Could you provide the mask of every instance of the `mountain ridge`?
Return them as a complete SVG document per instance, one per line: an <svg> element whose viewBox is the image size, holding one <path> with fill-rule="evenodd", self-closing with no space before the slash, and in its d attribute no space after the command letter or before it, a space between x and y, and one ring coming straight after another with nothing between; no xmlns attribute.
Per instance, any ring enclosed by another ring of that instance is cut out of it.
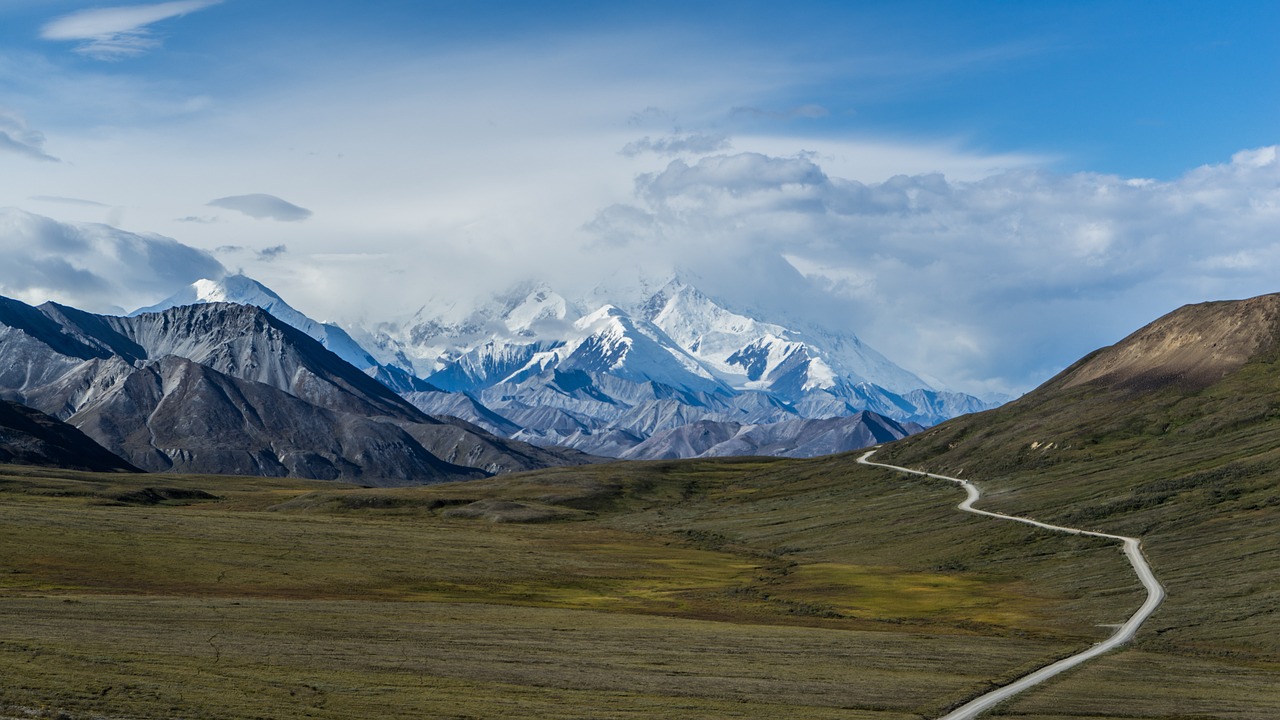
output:
<svg viewBox="0 0 1280 720"><path fill-rule="evenodd" d="M323 347L317 340L255 306L224 303L205 303L127 317L96 315L53 303L34 308L8 298L0 303L0 342L6 350L0 365L0 392L83 428L90 437L144 469L275 475L355 480L373 484L402 484L457 479L584 461L584 456L537 448L502 438L458 420L432 418L377 381Z"/></svg>

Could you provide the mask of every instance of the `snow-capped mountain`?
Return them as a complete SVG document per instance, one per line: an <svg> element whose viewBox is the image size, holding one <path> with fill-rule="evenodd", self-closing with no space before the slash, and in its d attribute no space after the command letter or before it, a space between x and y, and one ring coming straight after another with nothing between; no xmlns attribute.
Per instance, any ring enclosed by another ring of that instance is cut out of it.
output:
<svg viewBox="0 0 1280 720"><path fill-rule="evenodd" d="M921 378L897 366L852 335L839 335L814 328L802 332L728 309L686 281L672 279L637 294L634 288L618 290L619 303L610 303L604 290L594 291L588 299L571 300L545 286L524 286L466 312L451 304L434 317L426 307L403 325L384 324L364 336L382 350L384 363L406 358L438 390L466 393L474 403L461 403L442 392L415 393L410 399L427 413L455 413L488 429L536 444L568 446L595 453L618 455L655 435L695 423L735 423L740 427L789 422L803 434L818 427L793 421L846 417L867 410L903 423L932 424L956 415L988 408L988 404L972 396L936 390ZM589 312L587 302L607 301ZM521 427L514 434L507 422Z"/></svg>
<svg viewBox="0 0 1280 720"><path fill-rule="evenodd" d="M316 339L325 347L362 371L379 363L340 327L329 323L319 323L293 308L276 293L260 283L241 274L236 274L217 279L201 279L157 304L135 310L129 316L161 312L170 308L198 304L223 302L255 306L266 311L278 319Z"/></svg>
<svg viewBox="0 0 1280 720"><path fill-rule="evenodd" d="M849 417L868 410L903 424L929 424L989 406L968 395L938 391L921 378L897 366L854 337L811 328L803 332L731 310L687 282L674 278L642 289L617 287L615 304L603 289L575 301L544 285L526 284L470 309L453 301L426 305L407 321L344 329L310 319L260 283L240 275L201 281L147 311L187 304L230 301L259 307L316 339L344 359L389 386L427 414L458 417L499 435L543 446L564 446L617 457L653 438L695 424L749 437L774 436L784 427L797 436L786 443L734 443L725 446L782 452L782 446L836 447L830 439L817 442L808 437L826 426L801 421ZM827 428L825 437L869 437L859 433L832 434Z"/></svg>
<svg viewBox="0 0 1280 720"><path fill-rule="evenodd" d="M346 326L350 333L383 365L397 367L424 378L449 368L477 348L493 344L498 367L506 367L510 357L520 355L522 351L509 350L523 345L540 344L541 351L562 343L573 334L574 323L585 314L582 307L543 285L529 284L519 286L473 309L461 306L451 299L431 299L412 316L399 322L381 321L369 325L355 324ZM482 367L489 359L471 358Z"/></svg>
<svg viewBox="0 0 1280 720"><path fill-rule="evenodd" d="M155 305L137 309L128 316L133 317L147 313L157 313L171 308L205 303L232 303L257 307L268 312L274 317L308 335L347 362L397 391L408 391L425 389L410 374L403 372L395 365L388 367L380 363L343 329L335 324L317 322L294 308L273 291L257 281L240 274L235 274L216 279L201 279Z"/></svg>
<svg viewBox="0 0 1280 720"><path fill-rule="evenodd" d="M697 392L712 392L727 389L696 359L655 325L634 318L624 311L611 305L606 305L574 322L573 326L576 336L569 339L560 347L535 355L525 369L507 379L515 381L553 367L563 372L575 371L605 374L639 383L654 382L676 389Z"/></svg>
<svg viewBox="0 0 1280 720"><path fill-rule="evenodd" d="M725 309L696 288L677 279L672 279L647 299L639 309L641 315L655 324L735 388L780 391L793 395L816 390L833 390L841 377L851 383L869 382L898 393L930 387L924 380L894 364L853 336L803 334L776 324L763 322Z"/></svg>

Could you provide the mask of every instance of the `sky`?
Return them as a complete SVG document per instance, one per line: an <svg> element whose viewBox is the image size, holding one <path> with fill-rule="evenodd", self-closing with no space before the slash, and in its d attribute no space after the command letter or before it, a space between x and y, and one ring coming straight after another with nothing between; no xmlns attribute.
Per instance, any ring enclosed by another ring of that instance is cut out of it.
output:
<svg viewBox="0 0 1280 720"><path fill-rule="evenodd" d="M74 0L0 0L0 209L0 293L30 302L52 299L97 311L132 310L211 273L244 271L317 319L359 323L406 317L428 303L470 301L527 279L543 280L569 294L679 269L713 295L770 319L852 332L902 366L947 387L979 393L1024 393L1075 360L1183 304L1280 291L1280 43L1280 4L1268 1L1200 2L560 2L193 0L123 4Z"/></svg>

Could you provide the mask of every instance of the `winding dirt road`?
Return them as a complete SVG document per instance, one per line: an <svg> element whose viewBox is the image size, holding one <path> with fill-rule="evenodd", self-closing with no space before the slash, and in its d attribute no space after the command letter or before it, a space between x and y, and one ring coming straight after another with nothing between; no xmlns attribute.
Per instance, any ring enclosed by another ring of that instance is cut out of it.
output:
<svg viewBox="0 0 1280 720"><path fill-rule="evenodd" d="M965 489L968 498L957 506L962 511L1026 524L1054 531L1078 535L1085 535L1121 541L1125 555L1147 591L1147 598L1140 608L1110 637L1086 650L1041 668L1007 685L982 695L944 716L938 720L971 720L1000 703L1062 672L1095 658L1131 640L1144 621L1153 614L1165 597L1165 592L1143 556L1139 539L1049 524L1031 519L977 509L972 506L981 496L979 489L967 480L869 461L874 449L858 458L859 463L957 483Z"/></svg>

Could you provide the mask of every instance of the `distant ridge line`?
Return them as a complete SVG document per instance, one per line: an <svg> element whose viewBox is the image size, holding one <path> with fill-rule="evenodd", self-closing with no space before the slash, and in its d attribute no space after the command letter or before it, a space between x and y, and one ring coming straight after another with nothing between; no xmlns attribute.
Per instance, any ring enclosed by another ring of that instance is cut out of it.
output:
<svg viewBox="0 0 1280 720"><path fill-rule="evenodd" d="M978 487L966 480L868 460L877 451L873 448L858 458L858 463L936 479L958 483L966 490L967 498L957 506L961 511L1017 522L1055 531L1122 541L1125 555L1147 591L1147 598L1137 611L1110 637L1081 652L1062 659L1029 673L1009 684L981 695L937 720L972 720L1001 703L1065 671L1102 655L1130 641L1144 622L1151 616L1164 600L1166 593L1152 571L1141 550L1141 539L1054 525L1031 519L978 509L971 506L982 496Z"/></svg>

